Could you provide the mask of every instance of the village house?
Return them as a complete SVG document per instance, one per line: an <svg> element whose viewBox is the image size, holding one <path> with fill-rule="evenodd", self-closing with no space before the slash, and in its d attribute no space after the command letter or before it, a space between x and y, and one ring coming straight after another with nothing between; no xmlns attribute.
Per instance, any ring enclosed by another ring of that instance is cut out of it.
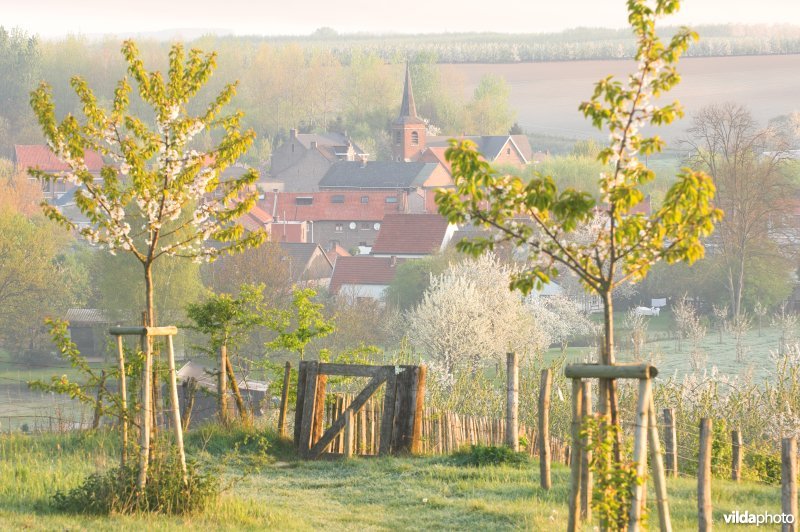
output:
<svg viewBox="0 0 800 532"><path fill-rule="evenodd" d="M347 297L367 299L382 300L388 287L395 278L398 266L403 263L405 259L393 257L355 256L337 258L332 275L329 287L330 294Z"/></svg>
<svg viewBox="0 0 800 532"><path fill-rule="evenodd" d="M292 129L288 140L277 147L271 157L270 173L267 179L260 184L264 191L308 192L318 190L318 183L334 163L345 161L365 161L368 155L345 135L337 133L305 134Z"/></svg>
<svg viewBox="0 0 800 532"><path fill-rule="evenodd" d="M53 174L62 174L69 171L69 166L58 158L47 145L14 145L14 161L16 173L27 175L30 169L36 169ZM42 182L44 199L57 199L76 187L61 179L56 179L53 183ZM101 155L95 151L87 150L84 156L84 161L90 173L96 178L100 178L100 172L104 164ZM32 181L37 178L28 176Z"/></svg>
<svg viewBox="0 0 800 532"><path fill-rule="evenodd" d="M420 258L443 251L448 245L456 230L456 226L448 223L446 219L438 214L394 214L386 216L371 251L371 255L381 257Z"/></svg>

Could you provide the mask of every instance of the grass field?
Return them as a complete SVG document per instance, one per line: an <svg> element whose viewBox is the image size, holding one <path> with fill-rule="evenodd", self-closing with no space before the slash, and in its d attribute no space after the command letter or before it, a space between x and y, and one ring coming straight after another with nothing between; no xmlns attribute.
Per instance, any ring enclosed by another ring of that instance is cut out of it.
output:
<svg viewBox="0 0 800 532"><path fill-rule="evenodd" d="M216 506L191 517L137 516L94 517L54 513L48 502L55 490L73 487L88 473L113 466L116 449L114 437L104 432L53 436L0 436L0 528L43 530L131 530L145 528L156 530L198 529L365 530L432 529L467 529L486 530L519 529L537 530L564 529L569 470L554 464L552 491L546 492L538 487L538 467L535 462L524 466L462 467L449 457L396 458L306 462L296 460L288 445L263 432L261 439L241 430L223 431L214 426L188 435L189 454L205 464L224 469L227 489ZM714 523L719 530L735 529L722 524L722 513L738 510L779 512L780 487L747 484L735 485L725 480L713 481ZM674 530L696 530L695 480L681 478L669 483ZM269 441L269 451L265 455L263 441Z"/></svg>

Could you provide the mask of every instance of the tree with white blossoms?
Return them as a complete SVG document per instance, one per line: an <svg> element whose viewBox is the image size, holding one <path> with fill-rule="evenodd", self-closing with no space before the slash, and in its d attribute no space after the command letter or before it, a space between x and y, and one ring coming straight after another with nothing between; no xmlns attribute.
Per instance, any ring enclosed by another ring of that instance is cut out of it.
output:
<svg viewBox="0 0 800 532"><path fill-rule="evenodd" d="M432 278L430 286L419 305L407 314L409 340L416 350L427 355L431 375L435 375L443 381L451 380L456 373L472 372L501 361L507 352L514 351L524 354L543 350L552 342L520 295L505 289L511 278L518 271L513 267L503 263L491 252L475 259L452 264L445 272Z"/></svg>
<svg viewBox="0 0 800 532"><path fill-rule="evenodd" d="M601 364L614 364L613 292L624 282L642 280L656 261L692 262L705 255L701 238L710 234L722 213L711 204L715 191L712 180L705 173L683 169L665 195L662 205L648 214L633 210L644 200L642 186L654 180L655 173L638 159L660 151L665 143L657 136L642 135L643 127L667 124L683 114L678 101L658 108L652 101L680 81L675 64L697 35L683 27L665 45L655 31L655 20L678 10L679 0L628 0L629 21L636 36L638 69L624 83L609 76L597 83L592 99L579 107L595 126L609 131L610 144L598 153L598 160L610 169L599 174L599 200L590 192L567 188L559 191L553 177L540 174L529 180L495 171L470 141L453 141L445 156L452 165L455 188L437 192L438 209L453 224L469 223L496 231L496 238L481 238L459 242L458 249L478 256L503 241L527 250L531 266L515 273L509 287L527 293L556 276L564 268L576 273L587 290L600 296L604 310L604 335L601 353ZM599 411L610 416L612 423L619 424L615 381L601 380ZM597 215L602 221L591 243L580 243L571 238L574 231ZM618 462L621 458L618 444L615 452Z"/></svg>
<svg viewBox="0 0 800 532"><path fill-rule="evenodd" d="M190 103L207 81L216 67L216 54L193 49L187 53L180 44L173 45L169 54L169 69L166 79L160 71L147 72L134 43L126 40L122 47L128 74L136 82L139 97L152 110L154 125L130 112L131 85L127 77L118 82L109 108L102 107L86 81L77 76L72 78L71 85L82 105L83 117L79 118L70 114L58 122L50 88L44 82L31 94L31 104L50 148L70 169L57 175L35 170L30 173L46 182L61 179L80 188L75 193L75 203L90 224L79 227L55 206L43 202L44 212L52 219L113 254L119 251L132 254L142 265L146 306L146 325L155 326L153 299L153 264L165 257L177 257L202 262L211 261L221 254L237 252L262 243L265 236L261 231L248 233L235 221L255 204L258 195L251 188L259 176L253 169L235 178L223 179L223 171L235 162L251 145L255 136L253 131L240 129L241 113L221 114L236 92L236 84L227 84L197 117L188 112ZM219 131L220 142L210 150L197 151L192 141L198 134L213 130ZM88 150L99 152L106 161L97 180L88 170L84 157ZM147 452L140 460L140 481L143 488L147 467Z"/></svg>

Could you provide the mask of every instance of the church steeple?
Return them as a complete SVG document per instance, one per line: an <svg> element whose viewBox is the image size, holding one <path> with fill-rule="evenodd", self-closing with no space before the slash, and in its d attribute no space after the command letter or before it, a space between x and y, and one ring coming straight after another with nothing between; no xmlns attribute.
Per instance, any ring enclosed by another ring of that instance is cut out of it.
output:
<svg viewBox="0 0 800 532"><path fill-rule="evenodd" d="M405 83L402 102L399 115L399 119L406 118L418 118L415 105L411 80L409 64L406 62Z"/></svg>
<svg viewBox="0 0 800 532"><path fill-rule="evenodd" d="M405 82L402 101L398 118L392 123L393 155L395 160L406 161L414 160L425 148L426 140L426 129L424 121L418 118L414 98L409 64L407 62L405 72Z"/></svg>

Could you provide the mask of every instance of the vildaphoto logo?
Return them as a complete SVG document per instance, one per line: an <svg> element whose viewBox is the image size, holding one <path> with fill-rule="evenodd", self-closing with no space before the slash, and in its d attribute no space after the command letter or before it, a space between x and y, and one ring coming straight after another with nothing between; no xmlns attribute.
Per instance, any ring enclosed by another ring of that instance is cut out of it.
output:
<svg viewBox="0 0 800 532"><path fill-rule="evenodd" d="M722 515L726 524L746 524L759 526L763 525L780 524L793 524L795 521L795 516L791 514L785 514L781 513L771 514L766 512L760 513L753 513L746 511L737 511Z"/></svg>

